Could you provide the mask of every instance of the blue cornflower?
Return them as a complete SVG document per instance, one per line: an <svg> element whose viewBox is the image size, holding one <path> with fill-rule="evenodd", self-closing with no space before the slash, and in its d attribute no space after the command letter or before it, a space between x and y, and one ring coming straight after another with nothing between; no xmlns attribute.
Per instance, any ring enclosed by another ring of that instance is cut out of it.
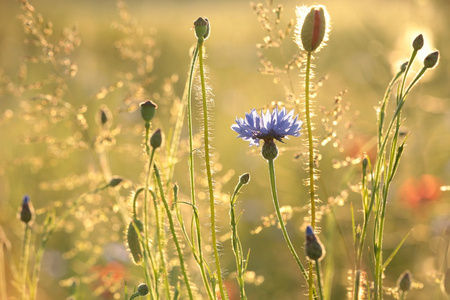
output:
<svg viewBox="0 0 450 300"><path fill-rule="evenodd" d="M262 110L260 116L255 109L252 109L250 113L246 113L245 119L240 118L236 118L236 124L232 125L231 129L235 131L239 134L237 137L250 142L250 146L254 145L259 146L260 140L267 142L273 142L274 139L282 142L282 138L287 138L288 134L295 137L300 136L300 131L302 123L298 118L298 114L293 118L294 110L293 110L288 113L284 107L280 111L276 107L271 114L268 109L264 114Z"/></svg>

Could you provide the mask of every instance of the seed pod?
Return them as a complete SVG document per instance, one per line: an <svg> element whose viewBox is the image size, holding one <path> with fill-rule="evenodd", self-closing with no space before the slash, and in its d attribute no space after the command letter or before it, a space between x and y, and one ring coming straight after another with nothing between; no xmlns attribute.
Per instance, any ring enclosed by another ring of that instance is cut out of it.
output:
<svg viewBox="0 0 450 300"><path fill-rule="evenodd" d="M141 221L137 219L133 219L135 220L131 221L128 227L127 232L127 239L128 247L132 256L132 258L135 264L140 264L142 261L143 256L142 253L142 249L141 244L139 240L139 236L137 230L136 232L136 227L139 231L139 234L142 234L144 230L143 229L143 225Z"/></svg>
<svg viewBox="0 0 450 300"><path fill-rule="evenodd" d="M156 112L157 106L156 104L149 100L146 101L141 103L140 102L141 114L141 115L143 119L146 123L150 122L153 118Z"/></svg>

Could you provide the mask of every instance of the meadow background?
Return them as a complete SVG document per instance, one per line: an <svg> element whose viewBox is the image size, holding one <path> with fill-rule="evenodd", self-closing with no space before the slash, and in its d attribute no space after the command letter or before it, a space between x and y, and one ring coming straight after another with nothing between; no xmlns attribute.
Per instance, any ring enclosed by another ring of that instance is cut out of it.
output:
<svg viewBox="0 0 450 300"><path fill-rule="evenodd" d="M142 273L130 261L123 242L125 222L120 218L118 200L127 198L135 182L142 181L143 159L141 146L143 126L136 104L149 98L160 106L154 128L161 127L167 136L176 118L172 103L179 102L184 90L190 61L189 51L196 41L191 23L199 16L207 16L212 28L206 47L209 81L214 97L214 140L217 188L223 193L224 204L218 209L219 234L223 239L222 261L230 290L237 289L231 274L235 268L229 241L227 194L231 194L240 174L249 172L252 180L240 196L238 208L244 211L239 229L244 250L251 248L249 270L255 272L255 282L246 288L249 299L299 299L306 288L278 229L264 218L273 213L266 166L256 147L250 148L230 128L235 118L254 108L260 109L275 101L285 101L285 88L290 82L283 74L278 81L273 76L261 74L257 46L265 35L248 1L126 1L131 18L143 31L118 31L123 21L115 1L52 1L36 0L31 3L44 19L53 23L52 40L57 41L64 28L77 28L80 44L67 56L77 66L76 75L66 81L68 91L60 97L71 105L69 110L55 103L53 112L41 107L37 94L58 94L58 85L48 85L39 92L28 85L57 72L46 64L25 62L29 57L42 55L38 49L24 43L25 35L20 15L22 6L16 1L1 1L0 10L0 221L3 249L8 253L0 264L6 271L6 278L11 278L10 264L18 264L21 246L22 224L16 216L24 194L28 194L38 214L35 224L43 221L45 210L52 206L57 210L83 193L98 186L113 174L127 179L121 187L92 197L50 240L43 262L38 299L65 299L76 289L82 299L123 299L124 279L132 288L142 281ZM373 150L376 125L375 110L392 75L410 55L412 39L420 32L424 35L427 50L421 50L425 55L439 48L441 57L438 67L429 72L409 97L403 116L405 131L411 131L403 159L392 189L388 208L384 246L388 254L411 229L411 234L386 271L386 285L393 287L400 273L409 268L417 282L417 288L410 293L409 299L424 299L431 295L446 299L437 292L439 273L450 266L444 256L448 249L450 217L449 195L444 186L450 186L450 95L448 54L450 50L450 2L446 0L376 1L322 0L331 17L332 31L328 44L315 59L317 80L325 77L317 95L317 134L323 138L325 134L320 121L333 106L336 97L343 91L342 102L348 108L336 130L340 144L336 149L332 142L321 148L319 195L324 203L333 202L331 217L322 219L322 243L333 246L325 260L334 270L332 299L344 299L348 285L348 270L353 268L350 205L360 210L360 196L351 189L360 181L360 164L352 165L351 160ZM304 206L309 198L301 180L307 176L299 156L305 150L300 139L291 138L282 148L282 154L277 160L277 178L281 204L296 207L288 228L297 248L301 248L304 238ZM283 66L290 57L299 51L291 36L286 38L280 49L262 49L275 65ZM88 141L96 144L103 133L96 122L97 111L105 104L113 116L108 136L101 142L107 155L91 149ZM180 186L181 193L188 194L186 151L181 151L174 178ZM315 1L280 1L273 5L283 4L281 28L295 17L295 5L315 5ZM301 93L301 78L294 71L291 78L294 93ZM141 50L149 55L143 71L139 67ZM8 296L18 295L8 280ZM76 121L80 112L86 119ZM107 163L110 174L101 167ZM348 166L342 166L342 161L350 162ZM186 140L179 147L186 149Z"/></svg>

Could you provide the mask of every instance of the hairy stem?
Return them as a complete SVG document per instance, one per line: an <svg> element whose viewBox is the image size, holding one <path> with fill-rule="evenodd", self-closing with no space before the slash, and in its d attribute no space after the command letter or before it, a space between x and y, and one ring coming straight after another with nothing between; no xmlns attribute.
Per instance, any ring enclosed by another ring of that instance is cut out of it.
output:
<svg viewBox="0 0 450 300"><path fill-rule="evenodd" d="M200 73L203 109L203 116L204 138L204 152L207 177L210 206L211 236L217 275L218 279L219 288L222 300L229 299L224 289L221 269L218 250L217 243L216 231L215 208L212 174L210 157L209 134L208 109L206 91L205 79L203 61L203 43L198 43L199 53L199 59Z"/></svg>

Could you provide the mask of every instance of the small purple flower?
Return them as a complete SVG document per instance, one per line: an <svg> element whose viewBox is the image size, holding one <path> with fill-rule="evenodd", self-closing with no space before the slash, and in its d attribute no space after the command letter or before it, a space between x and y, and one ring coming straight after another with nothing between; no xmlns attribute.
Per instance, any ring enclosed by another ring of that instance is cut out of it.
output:
<svg viewBox="0 0 450 300"><path fill-rule="evenodd" d="M288 135L297 137L300 136L300 131L302 123L298 118L298 114L293 118L294 110L293 110L288 113L284 107L280 111L276 107L271 114L268 109L264 114L262 110L260 116L255 109L252 109L250 113L246 113L245 119L240 118L236 118L236 124L232 125L231 129L235 131L239 134L237 137L250 142L250 146L254 145L259 146L260 140L267 141L273 141L274 139L282 142L282 138L288 139Z"/></svg>

